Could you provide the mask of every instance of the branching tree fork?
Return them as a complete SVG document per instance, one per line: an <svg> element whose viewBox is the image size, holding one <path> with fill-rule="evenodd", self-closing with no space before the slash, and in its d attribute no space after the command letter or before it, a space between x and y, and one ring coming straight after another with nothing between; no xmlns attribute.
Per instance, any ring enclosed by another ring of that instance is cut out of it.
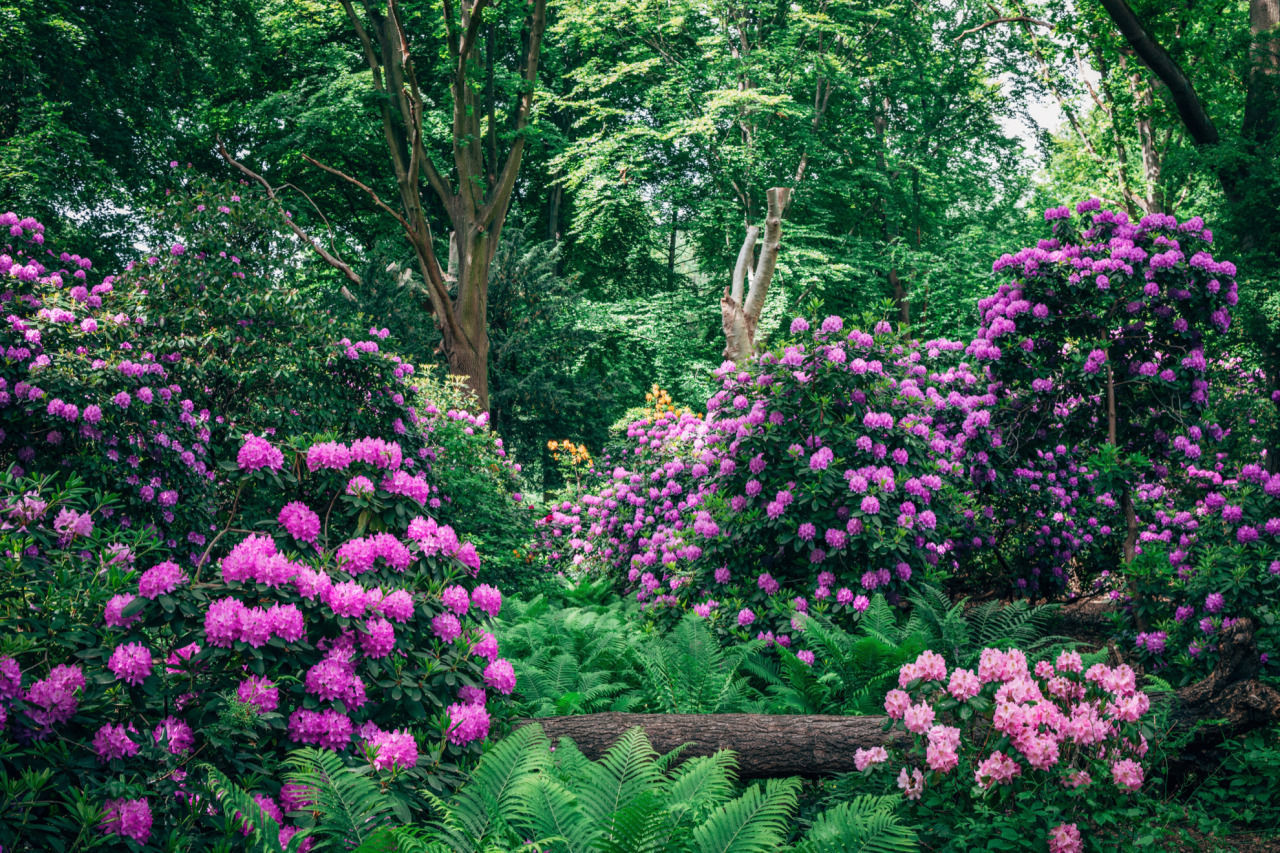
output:
<svg viewBox="0 0 1280 853"><path fill-rule="evenodd" d="M442 0L452 99L452 170L439 168L427 150L422 126L426 105L397 0L390 0L385 10L377 0L361 0L359 12L352 0L341 1L358 39L380 102L381 125L399 197L397 206L384 201L374 189L336 168L306 156L307 161L368 193L373 203L396 221L413 249L431 311L439 327L450 373L464 377L481 410L488 410L488 276L521 164L532 109L541 43L546 23L546 0L526 0L521 87L509 117L510 145L501 157L492 83L482 100L478 81L493 74L495 45L494 24L484 19L489 0ZM423 181L440 201L451 226L450 250L444 266L439 261L423 195ZM319 251L319 243L302 236L322 258L358 284L355 273L332 253ZM265 180L224 154L227 160L272 190Z"/></svg>
<svg viewBox="0 0 1280 853"><path fill-rule="evenodd" d="M768 288L775 269L781 238L781 220L790 198L790 188L776 187L767 190L767 210L764 241L756 259L755 250L760 230L759 226L749 225L735 265L730 286L725 289L721 302L722 322L726 343L724 353L725 358L736 363L742 362L756 354L755 336Z"/></svg>

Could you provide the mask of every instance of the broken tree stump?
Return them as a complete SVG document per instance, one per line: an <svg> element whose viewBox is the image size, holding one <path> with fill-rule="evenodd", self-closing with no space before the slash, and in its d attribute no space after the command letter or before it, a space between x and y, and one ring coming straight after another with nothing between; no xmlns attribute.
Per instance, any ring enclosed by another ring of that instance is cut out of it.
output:
<svg viewBox="0 0 1280 853"><path fill-rule="evenodd" d="M516 725L539 724L553 741L565 736L573 741L588 759L597 760L625 732L637 726L643 729L656 751L663 754L689 743L682 757L708 755L725 748L737 753L739 779L750 779L798 776L810 778L855 771L854 753L857 749L908 743L903 732L884 732L886 716L873 716L725 714L657 714L601 713L577 716L564 716L522 720Z"/></svg>

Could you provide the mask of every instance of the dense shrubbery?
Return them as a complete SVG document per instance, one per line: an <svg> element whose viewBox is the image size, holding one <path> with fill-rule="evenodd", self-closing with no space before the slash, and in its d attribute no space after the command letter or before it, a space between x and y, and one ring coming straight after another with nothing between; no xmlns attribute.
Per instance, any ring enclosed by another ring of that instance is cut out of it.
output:
<svg viewBox="0 0 1280 853"><path fill-rule="evenodd" d="M1148 750L1150 697L1139 689L1130 666L1086 665L1079 653L1064 651L1054 659L1030 663L1022 650L983 649L975 669L949 665L942 656L929 650L900 670L897 688L888 692L883 707L895 726L914 738L903 765L883 747L859 750L855 758L862 772L899 768L895 782L931 833L955 848L986 849L1011 826L1045 835L1052 853L1076 853L1083 850L1080 827L1141 789L1146 774L1142 762Z"/></svg>
<svg viewBox="0 0 1280 853"><path fill-rule="evenodd" d="M1050 609L954 603L940 590L1055 595L1068 588L1110 587L1126 642L1171 681L1188 681L1207 670L1222 634L1249 617L1265 662L1278 637L1273 602L1280 593L1280 479L1259 463L1240 466L1258 410L1238 387L1228 403L1212 399L1209 381L1241 368L1206 358L1206 335L1228 326L1234 269L1209 257L1203 224L1154 217L1136 225L1086 202L1079 227L1063 208L1048 212L1054 237L995 264L1016 277L979 305L984 326L973 344L910 341L881 321L867 334L836 317L793 321L789 340L745 365L722 367L704 416L679 407L659 390L602 457L567 439L548 445L567 488L542 515L530 555L536 501L515 492L519 471L482 414L386 349L386 330L318 309L265 200L240 188L191 185L169 196L155 227L167 250L100 281L88 260L47 250L39 223L5 215L1 341L0 624L0 797L0 844L54 847L75 834L165 848L183 838L235 844L248 822L276 821L281 843L415 835L393 821L443 808L433 837L450 838L478 783L448 798L521 677L520 710L536 714L593 710L875 712L889 680L888 715L919 738L897 783L936 842L971 846L1033 830L1057 851L1078 850L1091 824L1113 819L1143 782L1149 703L1130 670L1064 652L1030 667L1026 657L1062 649L1044 630ZM628 837L580 784L615 773L621 752L596 765L525 736L491 762L536 769L519 789L557 814L517 807L470 841L524 839L557 830L581 841ZM514 664L498 657L499 587L531 589L559 573L600 573L581 604L611 584L631 602L549 612L541 599L510 620ZM734 794L725 774L720 798L672 825L712 839L722 815L772 808L756 846L777 846L796 798L781 789ZM377 783L368 825L304 803L366 773ZM651 805L712 764L669 774L629 735ZM815 821L811 848L852 810L846 803ZM853 784L892 796L873 772ZM319 786L308 794L284 783L306 776ZM869 769L889 759L878 750L859 758Z"/></svg>
<svg viewBox="0 0 1280 853"><path fill-rule="evenodd" d="M1229 531L1196 530L1229 499L1216 496L1196 510L1203 482L1235 478L1210 459L1241 442L1208 418L1212 413L1205 336L1227 329L1235 300L1234 266L1211 258L1204 223L1156 216L1135 224L1093 202L1079 204L1079 223L1062 207L1046 213L1054 236L995 263L995 271L1016 276L979 305L984 326L973 344L902 342L882 323L872 335L844 329L840 318L793 321L791 341L745 365L720 370L721 388L708 402L706 419L666 411L634 422L615 460L605 460L594 492L555 506L542 525L552 563L606 567L642 601L692 609L746 633L792 642L787 627L794 613L837 613L866 607L868 593L942 573L966 591L1013 590L1042 597L1111 581L1134 617L1138 645L1161 657L1173 625L1190 625L1189 598L1231 591L1223 616L1207 613L1214 631L1229 614L1242 615L1268 601L1272 513L1261 467L1245 469L1248 521L1228 508ZM1150 571L1152 550L1170 550L1171 571ZM1193 569L1187 555L1198 542L1204 565ZM1191 645L1193 656L1212 644L1203 637Z"/></svg>
<svg viewBox="0 0 1280 853"><path fill-rule="evenodd" d="M1215 261L1207 251L1212 237L1198 217L1179 224L1173 217L1155 214L1133 225L1125 214L1102 209L1096 200L1079 204L1074 219L1066 207L1045 212L1054 236L996 261L994 271L1014 278L978 304L984 325L967 352L985 366L1000 400L992 411L999 443L989 451L982 491L1002 520L995 530L996 547L1021 566L1019 579L1033 591L1057 592L1068 583L1068 570L1097 572L1097 554L1108 560L1131 559L1139 525L1134 504L1135 489L1141 482L1178 484L1184 466L1197 463L1211 441L1222 437L1219 426L1200 422L1210 403L1205 335L1227 330L1237 298L1233 264Z"/></svg>
<svg viewBox="0 0 1280 853"><path fill-rule="evenodd" d="M706 615L724 611L723 619L751 633L782 634L793 612L857 612L878 588L894 593L910 580L956 567L949 536L963 507L965 443L984 432L986 390L954 355L961 345L939 340L915 346L901 340L883 323L873 334L844 330L842 320L831 316L809 335L741 370L728 365L720 371L722 389L709 401L707 419L668 411L631 425L632 452L597 466L606 471L596 493L557 507L543 523L552 539L563 534L575 562L596 561L624 575L638 599L662 605L682 604ZM808 322L796 320L792 333L809 332Z"/></svg>
<svg viewBox="0 0 1280 853"><path fill-rule="evenodd" d="M484 692L510 693L515 677L483 623L501 607L501 592L475 580L480 555L447 522L494 527L520 513L505 491L515 473L482 417L438 408L408 380L414 368L379 348L380 333L363 340L328 341L324 322L304 332L305 304L280 287L279 268L245 268L244 258L180 243L121 278L88 287L89 261L46 253L38 224L12 219L6 264L5 448L19 461L6 476L0 527L5 562L2 641L5 775L27 781L6 794L4 825L19 827L2 843L57 847L59 839L94 829L143 841L239 830L207 819L203 775L188 776L196 756L273 798L282 793L276 769L290 745L313 743L374 765L402 801L413 801L419 788L440 791L460 773L458 761L490 728ZM215 246L237 234L237 228L197 219ZM187 203L213 217L213 198ZM218 205L217 216L235 218L231 205ZM111 298L129 309L110 315Z"/></svg>

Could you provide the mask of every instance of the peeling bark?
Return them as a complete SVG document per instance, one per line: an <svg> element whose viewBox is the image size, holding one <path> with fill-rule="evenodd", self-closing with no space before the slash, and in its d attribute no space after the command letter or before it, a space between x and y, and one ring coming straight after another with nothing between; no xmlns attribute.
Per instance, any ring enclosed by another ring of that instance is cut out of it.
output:
<svg viewBox="0 0 1280 853"><path fill-rule="evenodd" d="M724 359L740 364L757 353L755 336L769 286L776 267L777 256L780 248L782 216L789 202L791 189L781 187L768 189L764 238L757 260L754 253L760 232L759 226L749 226L736 262L730 286L726 287L721 301L722 323L725 340Z"/></svg>

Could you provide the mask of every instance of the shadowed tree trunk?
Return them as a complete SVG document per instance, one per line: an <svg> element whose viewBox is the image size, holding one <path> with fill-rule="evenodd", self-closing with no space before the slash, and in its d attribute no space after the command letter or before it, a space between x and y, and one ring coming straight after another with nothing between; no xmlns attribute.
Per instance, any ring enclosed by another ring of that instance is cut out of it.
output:
<svg viewBox="0 0 1280 853"><path fill-rule="evenodd" d="M764 242L756 259L755 249L760 230L758 226L749 226L734 269L730 286L725 289L721 302L722 322L725 339L724 359L740 364L757 353L755 336L766 296L774 272L780 247L781 219L790 199L790 188L776 187L768 190Z"/></svg>
<svg viewBox="0 0 1280 853"><path fill-rule="evenodd" d="M1250 254L1266 247L1280 231L1280 209L1268 187L1273 185L1274 153L1280 128L1280 0L1249 0L1249 28L1251 37L1246 76L1245 104L1239 132L1240 152L1215 158L1215 169L1242 250ZM1126 0L1098 0L1134 52L1164 86L1191 140L1199 148L1213 151L1222 141L1215 123L1187 73L1151 33ZM1274 389L1280 382L1280 345L1266 322L1254 321L1248 330L1263 357L1265 369ZM1280 470L1280 434L1273 433L1268 441L1267 462L1270 471ZM1280 395L1273 399L1280 411ZM1265 259L1274 264L1274 256Z"/></svg>

